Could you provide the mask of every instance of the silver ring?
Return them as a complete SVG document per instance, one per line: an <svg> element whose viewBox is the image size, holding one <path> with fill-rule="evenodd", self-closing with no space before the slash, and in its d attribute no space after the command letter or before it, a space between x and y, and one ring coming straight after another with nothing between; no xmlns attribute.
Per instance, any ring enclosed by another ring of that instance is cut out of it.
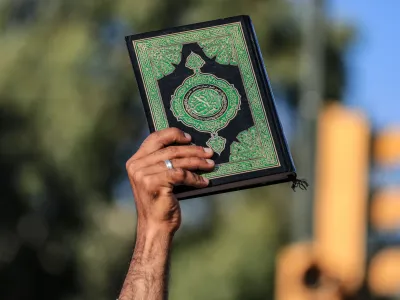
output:
<svg viewBox="0 0 400 300"><path fill-rule="evenodd" d="M173 170L173 166L171 161L167 159L167 160L164 161L167 168L171 170L172 168Z"/></svg>

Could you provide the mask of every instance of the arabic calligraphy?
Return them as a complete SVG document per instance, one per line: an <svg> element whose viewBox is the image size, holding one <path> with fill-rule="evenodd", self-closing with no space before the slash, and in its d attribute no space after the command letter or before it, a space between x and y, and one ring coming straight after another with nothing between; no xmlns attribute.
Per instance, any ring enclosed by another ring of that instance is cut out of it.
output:
<svg viewBox="0 0 400 300"><path fill-rule="evenodd" d="M226 94L222 90L215 86L204 84L195 87L189 90L184 99L184 107L187 113L196 119L201 120L206 120L218 118L220 116L226 111L227 107L227 103Z"/></svg>

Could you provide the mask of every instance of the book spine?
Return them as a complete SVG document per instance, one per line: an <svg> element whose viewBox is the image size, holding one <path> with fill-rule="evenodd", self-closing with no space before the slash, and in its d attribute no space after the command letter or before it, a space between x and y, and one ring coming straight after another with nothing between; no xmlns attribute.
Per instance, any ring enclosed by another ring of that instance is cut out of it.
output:
<svg viewBox="0 0 400 300"><path fill-rule="evenodd" d="M259 87L267 90L263 90L267 96L268 95L269 99L270 100L263 104L268 108L273 118L274 127L275 126L279 133L277 136L283 151L284 160L287 170L291 172L295 173L296 171L292 157L290 154L289 147L287 141L283 132L283 128L278 115L277 111L274 97L262 55L253 24L249 16L243 16L245 23L245 27L247 31L250 41L251 45L249 45L255 58L256 62L255 68L257 68L261 78L263 83Z"/></svg>

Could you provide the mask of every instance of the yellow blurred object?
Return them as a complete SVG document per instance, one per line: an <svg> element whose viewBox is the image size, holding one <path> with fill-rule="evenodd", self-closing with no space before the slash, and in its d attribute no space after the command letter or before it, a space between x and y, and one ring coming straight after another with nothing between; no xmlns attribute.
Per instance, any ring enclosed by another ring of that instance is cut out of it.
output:
<svg viewBox="0 0 400 300"><path fill-rule="evenodd" d="M384 131L379 134L376 138L374 145L374 160L379 164L383 165L387 165L400 164L400 128L392 128Z"/></svg>
<svg viewBox="0 0 400 300"><path fill-rule="evenodd" d="M366 218L368 190L369 148L370 130L369 125L363 114L345 108L337 103L328 107L321 113L318 126L316 184L314 229L318 261L323 269L332 276L339 279L345 291L351 292L357 289L361 285L365 271Z"/></svg>
<svg viewBox="0 0 400 300"><path fill-rule="evenodd" d="M369 271L368 281L371 291L377 295L381 296L398 295L400 292L400 248L388 248L381 251L372 258Z"/></svg>
<svg viewBox="0 0 400 300"><path fill-rule="evenodd" d="M278 255L276 269L276 277L275 300L340 300L339 291L339 286L334 281L327 278L320 271L316 262L312 243L303 242L291 245L281 250Z"/></svg>
<svg viewBox="0 0 400 300"><path fill-rule="evenodd" d="M312 266L314 260L312 244L306 243L298 243L290 246L282 250L279 254L277 261L276 272L276 300L295 300L308 299L307 296L309 292L303 281L304 274L308 268Z"/></svg>
<svg viewBox="0 0 400 300"><path fill-rule="evenodd" d="M400 228L400 187L382 190L378 192L374 197L371 206L371 222L374 228L380 230L395 230ZM400 270L400 264L399 267Z"/></svg>

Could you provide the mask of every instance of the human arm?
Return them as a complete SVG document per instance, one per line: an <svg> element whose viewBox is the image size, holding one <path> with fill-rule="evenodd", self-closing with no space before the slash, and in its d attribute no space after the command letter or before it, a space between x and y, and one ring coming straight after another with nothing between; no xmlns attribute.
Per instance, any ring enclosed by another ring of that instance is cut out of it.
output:
<svg viewBox="0 0 400 300"><path fill-rule="evenodd" d="M139 149L126 164L128 174L134 195L138 218L136 243L134 252L127 275L125 279L119 300L166 300L168 296L168 273L170 249L173 237L181 223L181 213L179 203L172 191L175 185L186 185L200 188L208 185L208 180L192 172L197 170L210 171L214 168L214 162L210 159L213 154L211 149L187 144L192 140L190 136L175 128L169 128L152 134L143 142ZM171 161L174 167L173 169L168 169L165 163L167 159ZM178 147L174 144L183 144Z"/></svg>

